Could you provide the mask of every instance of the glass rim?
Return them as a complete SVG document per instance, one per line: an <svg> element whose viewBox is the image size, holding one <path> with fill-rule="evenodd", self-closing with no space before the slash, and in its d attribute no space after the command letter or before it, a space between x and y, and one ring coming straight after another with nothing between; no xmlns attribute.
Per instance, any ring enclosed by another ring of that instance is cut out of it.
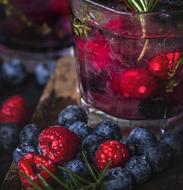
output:
<svg viewBox="0 0 183 190"><path fill-rule="evenodd" d="M168 11L162 12L150 12L146 13L132 12L118 11L114 9L98 3L96 2L91 1L93 0L82 0L92 5L98 6L99 7L108 11L110 11L117 14L132 16L137 15L141 15L145 16L150 15L148 16L153 15L151 16L161 14L172 13L170 14L175 13L183 13L183 10Z"/></svg>

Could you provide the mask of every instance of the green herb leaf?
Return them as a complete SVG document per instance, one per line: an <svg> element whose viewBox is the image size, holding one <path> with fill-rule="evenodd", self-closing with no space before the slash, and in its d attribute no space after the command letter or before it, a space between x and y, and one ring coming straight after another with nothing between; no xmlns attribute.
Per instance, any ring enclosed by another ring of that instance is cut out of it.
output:
<svg viewBox="0 0 183 190"><path fill-rule="evenodd" d="M31 184L34 189L35 190L43 190L40 186L35 183L32 179L23 172L21 172L20 175L26 178L27 181Z"/></svg>

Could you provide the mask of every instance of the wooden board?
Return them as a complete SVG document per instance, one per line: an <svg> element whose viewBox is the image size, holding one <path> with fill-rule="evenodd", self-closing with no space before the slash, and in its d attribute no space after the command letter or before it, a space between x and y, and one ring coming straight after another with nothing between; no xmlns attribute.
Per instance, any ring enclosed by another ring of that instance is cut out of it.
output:
<svg viewBox="0 0 183 190"><path fill-rule="evenodd" d="M59 111L66 107L66 106L70 104L74 104L78 103L79 97L77 90L77 76L76 72L74 68L74 58L68 57L61 60L58 65L55 72L49 82L41 98L34 115L32 121L40 125L41 129L50 126L48 125L56 124ZM183 190L183 159L174 163L164 172L154 177L147 183L136 188L135 190ZM18 177L17 168L15 164L16 163L12 163L11 167L7 175L1 188L1 190L20 190L20 182Z"/></svg>

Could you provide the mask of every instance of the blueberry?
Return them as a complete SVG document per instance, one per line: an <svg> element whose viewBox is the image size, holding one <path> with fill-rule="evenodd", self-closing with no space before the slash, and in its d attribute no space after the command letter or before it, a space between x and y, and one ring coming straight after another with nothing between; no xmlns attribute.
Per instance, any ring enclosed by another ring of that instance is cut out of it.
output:
<svg viewBox="0 0 183 190"><path fill-rule="evenodd" d="M82 145L82 149L86 150L90 159L92 159L95 153L95 152L102 141L103 140L98 137L94 135L90 135L88 136L83 140Z"/></svg>
<svg viewBox="0 0 183 190"><path fill-rule="evenodd" d="M107 180L105 181L103 186L102 189L105 190L131 190L133 188L133 184L131 178L130 176L129 178L129 175L124 174L123 177L121 177L111 180Z"/></svg>
<svg viewBox="0 0 183 190"><path fill-rule="evenodd" d="M17 164L18 162L24 154L24 153L18 146L13 152L13 159Z"/></svg>
<svg viewBox="0 0 183 190"><path fill-rule="evenodd" d="M172 153L171 149L168 145L160 143L159 144L150 146L146 146L144 150L144 154L150 163L152 168L153 172L161 172L167 168L167 167L170 163L172 159Z"/></svg>
<svg viewBox="0 0 183 190"><path fill-rule="evenodd" d="M17 146L18 142L18 129L16 125L17 124L7 123L4 123L0 124L0 144L4 150L11 150L15 147Z"/></svg>
<svg viewBox="0 0 183 190"><path fill-rule="evenodd" d="M34 146L36 147L38 143L39 134L40 130L38 126L35 124L29 124L25 126L20 133L19 138L20 144L25 146L30 145Z"/></svg>
<svg viewBox="0 0 183 190"><path fill-rule="evenodd" d="M166 132L168 133L163 134L160 139L160 142L166 144L171 148L173 155L174 158L177 159L182 157L183 153L183 142L182 138L179 134L171 132Z"/></svg>
<svg viewBox="0 0 183 190"><path fill-rule="evenodd" d="M128 179L129 183L129 185L133 186L131 185L134 183L134 179L132 174L127 170L125 168L119 167L115 167L117 168L113 168L108 171L106 177L107 180L113 180L119 178L121 178Z"/></svg>
<svg viewBox="0 0 183 190"><path fill-rule="evenodd" d="M63 127L70 128L68 127L78 121L80 121L86 123L87 123L87 119L88 120L86 112L81 108L76 105L71 105L67 107L62 111L61 111L58 118L58 122L59 124L65 126Z"/></svg>
<svg viewBox="0 0 183 190"><path fill-rule="evenodd" d="M6 83L11 84L16 85L21 83L24 82L25 79L27 74L26 71L25 67L21 61L16 59L10 61L8 62L4 62L6 63L2 64L1 68L2 72L2 77Z"/></svg>
<svg viewBox="0 0 183 190"><path fill-rule="evenodd" d="M32 152L36 152L38 151L34 148L36 147L28 146L20 146L22 147L17 147L13 152L13 159L17 164L18 162L21 158L21 157L27 153Z"/></svg>
<svg viewBox="0 0 183 190"><path fill-rule="evenodd" d="M104 121L100 123L96 125L96 126L93 131L93 134L101 138L106 140L111 139L120 140L122 137L121 132L119 126L110 121Z"/></svg>
<svg viewBox="0 0 183 190"><path fill-rule="evenodd" d="M161 119L165 117L163 116L168 116L172 108L172 104L169 102L165 100L161 99L150 99L152 100L148 100L142 101L139 105L139 110L141 114L147 118L152 119Z"/></svg>
<svg viewBox="0 0 183 190"><path fill-rule="evenodd" d="M143 145L156 144L157 142L157 140L155 136L151 133L149 129L145 128L136 128L134 129L133 129L128 138L127 141L128 142L132 144L134 144L138 146L139 145Z"/></svg>
<svg viewBox="0 0 183 190"><path fill-rule="evenodd" d="M73 160L69 162L68 162L64 167L69 170L77 174L78 175L83 176L87 176L88 172L87 168L83 161L79 160ZM64 172L63 175L65 179L69 179L69 175L68 174Z"/></svg>
<svg viewBox="0 0 183 190"><path fill-rule="evenodd" d="M70 126L69 125L69 130L73 132L78 135L81 139L82 140L87 136L89 135L89 128L86 123L84 123L79 121L77 122L76 122Z"/></svg>
<svg viewBox="0 0 183 190"><path fill-rule="evenodd" d="M142 184L147 181L148 181L151 176L152 171L151 168L150 164L146 159L144 156L135 156L133 157L132 157L126 165L125 167L128 171L132 173L134 177L137 184Z"/></svg>
<svg viewBox="0 0 183 190"><path fill-rule="evenodd" d="M54 70L55 66L55 64L51 62L47 63L41 63L36 66L35 71L35 76L38 84L41 85L46 85L50 77Z"/></svg>

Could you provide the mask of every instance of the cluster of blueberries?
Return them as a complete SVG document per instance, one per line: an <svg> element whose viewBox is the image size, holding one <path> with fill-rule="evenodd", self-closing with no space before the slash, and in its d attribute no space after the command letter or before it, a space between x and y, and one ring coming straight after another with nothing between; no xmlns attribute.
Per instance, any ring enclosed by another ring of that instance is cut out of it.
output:
<svg viewBox="0 0 183 190"><path fill-rule="evenodd" d="M17 85L21 84L26 81L28 74L26 67L26 66L21 60L17 59L13 59L9 61L6 61L0 64L0 86L1 88L7 84L10 85ZM53 62L49 62L47 63L43 63L37 64L35 68L34 73L36 80L39 85L45 85L48 81L54 69L55 65Z"/></svg>
<svg viewBox="0 0 183 190"><path fill-rule="evenodd" d="M124 167L117 167L109 170L102 187L105 190L131 190L135 184L142 184L150 179L153 173L154 174L164 171L172 161L176 160L182 157L183 153L183 142L182 138L179 134L171 132L164 133L158 140L147 128L134 128L126 140L123 139L120 129L117 125L110 121L104 121L97 124L95 128L91 129L87 124L88 119L85 111L76 105L69 106L60 113L58 119L58 123L76 134L81 138L81 149L87 150L88 156L92 161L94 154L98 147L103 141L111 139L119 141L127 146L131 155L130 159ZM38 126L34 124L30 124L22 128L24 129L20 132L19 139L20 143L19 147L14 150L13 157L17 163L21 156L29 152L39 152L38 138L39 136L40 130ZM67 163L65 167L82 176L87 176L87 168L85 164L82 160L81 152L79 152L75 159ZM70 177L66 174L61 176L67 179Z"/></svg>

